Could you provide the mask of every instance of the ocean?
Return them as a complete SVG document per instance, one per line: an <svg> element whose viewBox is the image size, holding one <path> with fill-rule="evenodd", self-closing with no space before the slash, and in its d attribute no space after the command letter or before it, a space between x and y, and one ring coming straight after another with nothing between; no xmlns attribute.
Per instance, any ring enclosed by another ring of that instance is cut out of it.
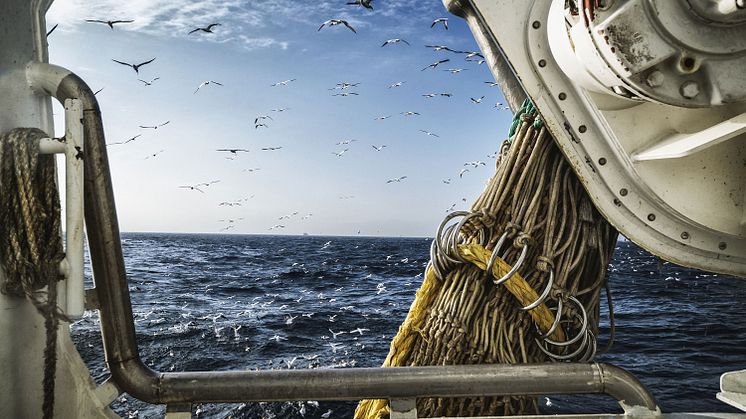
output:
<svg viewBox="0 0 746 419"><path fill-rule="evenodd" d="M380 366L389 350L389 343L408 311L428 260L430 238L406 238L123 233L122 239L141 357L151 368L163 371L192 371L237 369L340 368ZM662 263L630 242L619 240L610 269L610 281L616 318L616 339L610 352L596 359L630 370L650 389L664 412L738 412L715 398L721 373L746 368L746 281ZM351 418L355 402L284 402L193 405L193 414L206 418ZM98 384L109 375L104 364L97 312L89 312L71 327L73 340ZM551 396L539 399L544 414L621 412L617 404L607 396ZM146 404L124 394L111 405L124 418L164 417L165 407ZM601 348L609 337L608 311L602 303Z"/></svg>

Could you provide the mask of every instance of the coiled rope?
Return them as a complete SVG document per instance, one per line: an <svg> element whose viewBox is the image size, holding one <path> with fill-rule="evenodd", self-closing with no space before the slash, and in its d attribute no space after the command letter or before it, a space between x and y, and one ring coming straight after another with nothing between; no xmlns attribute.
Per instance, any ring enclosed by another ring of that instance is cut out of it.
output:
<svg viewBox="0 0 746 419"><path fill-rule="evenodd" d="M0 249L0 266L4 270L5 280L0 286L0 293L28 298L45 319L46 343L44 354L43 403L42 408L43 418L54 418L54 403L56 363L56 345L59 320L65 318L57 306L57 282L63 278L60 273L60 263L64 257L61 238L61 213L55 173L54 157L50 155L39 155L39 140L48 136L41 130L34 128L17 128L0 136Z"/></svg>
<svg viewBox="0 0 746 419"><path fill-rule="evenodd" d="M431 261L406 318L392 342L384 366L444 365L498 363L535 363L553 361L588 361L595 355L598 330L600 292L606 282L606 271L618 233L596 209L569 165L551 137L530 101L526 101L511 125L509 140L503 143L497 161L495 174L469 211L450 213L439 227L431 248ZM491 396L453 399L427 398L418 400L418 415L426 417L500 415L539 413L536 398ZM388 417L388 402L384 400L362 400L354 416L359 419Z"/></svg>

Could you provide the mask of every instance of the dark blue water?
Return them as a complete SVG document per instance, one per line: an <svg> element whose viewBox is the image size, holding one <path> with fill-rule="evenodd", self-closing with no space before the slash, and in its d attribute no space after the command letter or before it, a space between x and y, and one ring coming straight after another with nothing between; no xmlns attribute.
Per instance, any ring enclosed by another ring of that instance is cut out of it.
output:
<svg viewBox="0 0 746 419"><path fill-rule="evenodd" d="M407 313L428 258L429 240L405 238L246 236L233 235L124 234L123 245L142 360L155 369L163 371L293 368L336 368L380 366L389 350L389 342ZM619 242L610 272L616 319L616 341L610 353L598 359L630 370L652 391L664 411L736 411L715 399L721 373L746 367L746 297L746 281L663 264L629 242ZM352 416L354 402L289 402L209 405L195 405L193 411L203 418L318 417L344 418ZM97 315L91 313L73 326L73 339L98 383L107 377L100 340ZM540 400L545 413L620 411L613 400L599 396L553 397ZM125 395L112 405L124 417L163 417L164 407L145 404ZM602 306L601 347L609 334L607 310Z"/></svg>

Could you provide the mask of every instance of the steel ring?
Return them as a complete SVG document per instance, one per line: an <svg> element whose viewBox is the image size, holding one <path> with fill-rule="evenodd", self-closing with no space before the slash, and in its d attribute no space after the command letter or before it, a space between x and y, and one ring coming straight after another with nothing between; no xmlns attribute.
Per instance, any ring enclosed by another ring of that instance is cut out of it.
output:
<svg viewBox="0 0 746 419"><path fill-rule="evenodd" d="M487 277L491 276L492 272L491 271L494 264L498 256L498 253L504 242L507 237L507 231L502 234L502 235L498 240L493 250L485 269L485 273Z"/></svg>
<svg viewBox="0 0 746 419"><path fill-rule="evenodd" d="M481 215L478 213L468 213L468 215L465 215L461 221L457 225L456 229L452 234L451 239L449 243L451 247L448 249L453 252L452 254L462 262L465 263L469 263L469 261L462 257L458 249L458 244L460 244L460 236L461 230L464 226L468 220ZM480 235L482 239L483 239L483 234L481 229L480 231ZM484 240L479 240L481 242Z"/></svg>
<svg viewBox="0 0 746 419"><path fill-rule="evenodd" d="M587 362L593 359L596 353L597 349L597 340L594 333L590 329L586 331L588 332L591 344L588 343L586 353L577 361L582 362Z"/></svg>
<svg viewBox="0 0 746 419"><path fill-rule="evenodd" d="M530 304L520 309L524 310L530 310L535 308L542 304L549 294L553 285L554 277L553 269L551 269L549 279L544 291L542 293L537 299L537 300Z"/></svg>
<svg viewBox="0 0 746 419"><path fill-rule="evenodd" d="M549 356L557 360L566 360L571 359L576 356L581 352L586 349L587 339L588 341L588 335L587 331L586 331L578 335L584 338L578 348L573 352L569 354L563 355L554 354L546 348L535 338L540 350ZM547 343L547 338L543 340Z"/></svg>
<svg viewBox="0 0 746 419"><path fill-rule="evenodd" d="M446 215L443 220L438 227L435 238L439 242L442 236L443 230L448 222L452 219L459 216L465 216L471 213L464 211L455 211Z"/></svg>
<svg viewBox="0 0 746 419"><path fill-rule="evenodd" d="M565 342L557 342L550 339L548 337L544 338L544 341L555 346L567 346L571 345L576 342L582 337L584 336L587 329L588 323L587 318L587 314L583 306L578 299L572 296L568 299L572 301L581 309L582 315L582 325L577 335L571 339Z"/></svg>
<svg viewBox="0 0 746 419"><path fill-rule="evenodd" d="M527 253L528 245L524 244L520 255L515 265L513 265L509 272L499 279L500 280L493 281L495 285L500 285L506 281L516 273L523 263L525 259Z"/></svg>
<svg viewBox="0 0 746 419"><path fill-rule="evenodd" d="M552 335L555 330L560 323L560 320L562 315L562 311L563 303L562 299L558 299L557 313L551 327L550 328L547 332L540 335L540 339L544 339Z"/></svg>

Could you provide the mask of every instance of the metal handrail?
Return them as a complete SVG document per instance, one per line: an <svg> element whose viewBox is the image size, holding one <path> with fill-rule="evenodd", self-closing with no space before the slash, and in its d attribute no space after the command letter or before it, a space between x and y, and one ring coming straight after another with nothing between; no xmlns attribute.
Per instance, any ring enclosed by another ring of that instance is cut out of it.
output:
<svg viewBox="0 0 746 419"><path fill-rule="evenodd" d="M158 372L147 367L140 358L136 337L107 156L100 110L93 92L79 77L62 67L41 63L31 63L27 69L28 82L36 92L52 96L61 102L75 97L82 102L85 146L85 169L84 181L85 217L92 265L98 298L104 350L112 381L122 390L137 398L150 403L172 404L200 402L234 402L288 400L356 400L368 398L402 399L420 397L457 397L481 395L519 395L604 393L614 396L628 415L657 415L661 413L654 398L632 374L614 366L597 363L582 364L486 365L463 365L428 367L365 368L316 370L268 371Z"/></svg>

